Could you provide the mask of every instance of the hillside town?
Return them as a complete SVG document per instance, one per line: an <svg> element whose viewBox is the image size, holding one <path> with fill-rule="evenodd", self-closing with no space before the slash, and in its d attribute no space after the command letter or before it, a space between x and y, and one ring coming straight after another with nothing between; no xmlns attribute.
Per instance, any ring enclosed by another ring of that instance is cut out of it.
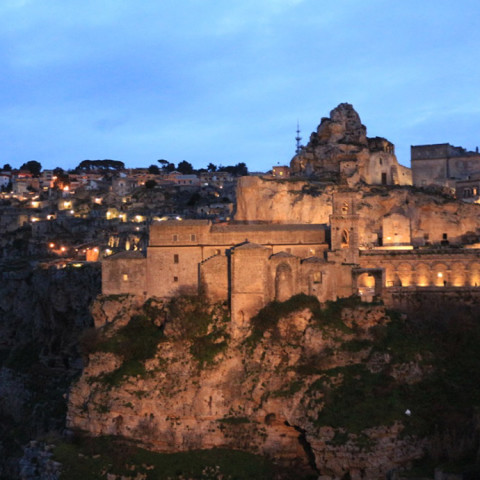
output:
<svg viewBox="0 0 480 480"><path fill-rule="evenodd" d="M189 162L182 161L177 166L163 159L147 168L126 168L122 162L113 160L84 160L73 170L65 171L61 168L42 170L40 162L30 160L16 170L6 163L0 173L0 260L11 261L17 258L30 259L44 267L82 266L84 262L95 262L120 252L131 251L146 251L151 223L189 219L204 220L213 224L267 222L273 219L234 218L237 180L246 175L281 181L307 180L351 185L400 185L443 194L466 203L476 203L480 198L480 154L447 144L411 146L411 169L399 164L394 153L394 145L385 139L371 137L360 152L355 142L367 140L355 111L347 104L342 104L332 112L332 118L322 122L306 146L300 145L297 131L297 152L289 165L276 165L268 172L249 173L245 163L227 167L211 164L196 171ZM337 122L350 124L348 136L338 141ZM331 150L332 140L337 150Z"/></svg>
<svg viewBox="0 0 480 480"><path fill-rule="evenodd" d="M235 187L238 175L248 173L245 164L229 167L220 167L210 164L208 169L195 170L187 161L180 162L178 171L172 163L163 160L147 168L126 169L122 162L108 160L82 161L76 169L66 172L59 168L52 170L42 170L39 162L29 161L19 169L13 169L7 164L0 173L0 230L1 236L0 259L29 258L40 262L45 266L63 267L69 264L81 266L83 262L95 262L118 251L145 250L148 227L152 222L188 218L209 219L215 222L224 222L230 220L235 200Z"/></svg>
<svg viewBox="0 0 480 480"><path fill-rule="evenodd" d="M130 169L117 160L83 160L74 170L43 170L38 161L28 161L18 169L3 166L0 205L2 292L2 419L0 449L5 459L0 472L23 472L21 478L65 478L88 458L81 451L71 459L61 457L62 444L71 447L69 434L90 441L127 441L159 455L225 449L258 455L271 460L282 473L263 478L384 479L392 472L412 469L412 461L456 460L464 467L478 447L476 419L471 407L478 396L477 379L478 322L473 321L480 301L480 154L447 144L411 146L411 169L398 162L393 143L382 137L370 137L352 105L343 102L321 120L305 145L298 143L290 164L276 164L267 172L249 172L245 163L224 167L211 164L197 171L185 160L176 165L162 159L146 168ZM41 432L69 432L55 440L56 448L44 445ZM471 443L457 450L447 434L439 440L435 428ZM34 477L39 469L53 471L52 477ZM117 467L99 468L98 479ZM426 417L434 430L423 429ZM354 405L359 418L348 416Z"/></svg>

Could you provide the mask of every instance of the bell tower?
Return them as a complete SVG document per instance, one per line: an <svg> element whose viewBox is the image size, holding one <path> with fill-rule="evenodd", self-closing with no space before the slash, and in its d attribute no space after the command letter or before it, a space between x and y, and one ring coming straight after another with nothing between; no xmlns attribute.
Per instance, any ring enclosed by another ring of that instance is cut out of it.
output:
<svg viewBox="0 0 480 480"><path fill-rule="evenodd" d="M352 264L358 263L359 249L359 238L358 233L359 217L356 213L356 199L354 193L337 193L333 195L333 212L330 216L331 236L331 248L333 256L338 259L343 263Z"/></svg>

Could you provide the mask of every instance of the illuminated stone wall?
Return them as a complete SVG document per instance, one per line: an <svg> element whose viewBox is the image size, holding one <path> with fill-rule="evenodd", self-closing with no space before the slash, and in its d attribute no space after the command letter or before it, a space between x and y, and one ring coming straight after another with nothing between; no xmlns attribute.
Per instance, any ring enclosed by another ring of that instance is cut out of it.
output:
<svg viewBox="0 0 480 480"><path fill-rule="evenodd" d="M415 250L415 251L371 253L362 252L360 256L360 265L364 268L385 268L386 287L480 287L480 254L475 251L459 250L455 253L447 250L441 251Z"/></svg>

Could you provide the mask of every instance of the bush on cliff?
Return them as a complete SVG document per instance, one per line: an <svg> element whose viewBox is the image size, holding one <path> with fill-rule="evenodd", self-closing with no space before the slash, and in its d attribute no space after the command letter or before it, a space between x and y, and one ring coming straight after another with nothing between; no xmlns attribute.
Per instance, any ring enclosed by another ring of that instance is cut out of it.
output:
<svg viewBox="0 0 480 480"><path fill-rule="evenodd" d="M404 434L430 438L429 455L436 461L457 461L474 454L478 449L478 431L475 426L475 419L480 409L480 358L477 351L480 341L480 323L474 307L426 304L409 313L405 318L393 313L391 322L371 328L372 338L370 355L364 362L317 372L321 376L311 384L304 398L309 411L313 412L311 420L318 426L328 425L338 430L357 435L369 428L381 425L392 425L397 421L405 426ZM387 359L382 367L372 370L369 362L379 357Z"/></svg>
<svg viewBox="0 0 480 480"><path fill-rule="evenodd" d="M320 328L330 327L336 329L346 332L351 332L351 329L345 325L341 318L341 313L344 308L354 308L362 303L360 297L355 296L339 299L335 301L328 301L322 306L316 297L303 294L298 294L283 302L272 301L259 311L251 320L252 329L251 334L247 340L247 344L254 345L262 338L264 333L268 330L273 336L273 338L279 338L277 327L279 320L295 312L308 309L313 313L313 326Z"/></svg>
<svg viewBox="0 0 480 480"><path fill-rule="evenodd" d="M213 364L217 355L226 350L229 338L227 327L229 322L228 311L224 304L216 304L212 305L201 295L184 296L173 298L167 306L167 324L166 331L177 338L190 342L190 352L197 362L200 368Z"/></svg>
<svg viewBox="0 0 480 480"><path fill-rule="evenodd" d="M113 386L120 384L124 377L146 374L144 363L146 360L154 357L159 343L164 337L162 329L154 324L151 318L144 315L134 315L127 324L119 329L112 335L108 335L109 331L91 330L82 339L83 350L89 353L98 352L109 352L121 357L123 361L120 367L111 372L102 375L97 379L108 385Z"/></svg>

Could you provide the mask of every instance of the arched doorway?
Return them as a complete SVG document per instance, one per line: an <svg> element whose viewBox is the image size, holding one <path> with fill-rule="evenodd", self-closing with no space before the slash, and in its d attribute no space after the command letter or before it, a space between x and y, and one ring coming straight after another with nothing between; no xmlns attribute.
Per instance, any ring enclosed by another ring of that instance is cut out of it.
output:
<svg viewBox="0 0 480 480"><path fill-rule="evenodd" d="M293 276L291 267L287 263L282 263L276 268L275 287L275 299L278 301L284 301L290 298L293 294Z"/></svg>

